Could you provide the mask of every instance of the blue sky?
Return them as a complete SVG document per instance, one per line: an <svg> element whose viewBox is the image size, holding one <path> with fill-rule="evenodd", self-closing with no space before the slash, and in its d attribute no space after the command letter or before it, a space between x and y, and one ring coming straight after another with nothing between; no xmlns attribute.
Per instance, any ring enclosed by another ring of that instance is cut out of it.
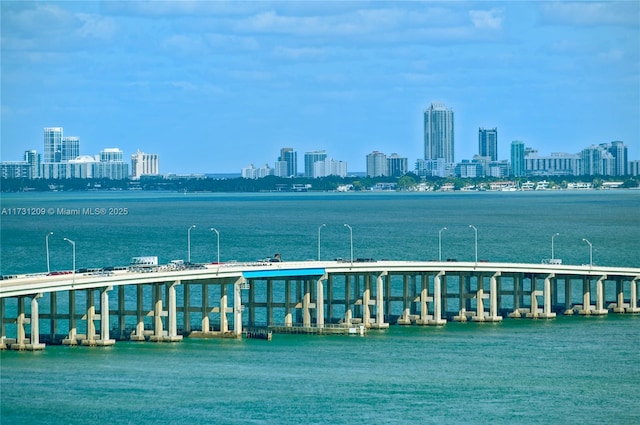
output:
<svg viewBox="0 0 640 425"><path fill-rule="evenodd" d="M120 147L127 157L138 149L160 155L161 173L236 173L249 164L273 166L281 147L294 147L301 159L305 151L325 149L329 157L347 162L349 171L365 171L365 155L375 150L407 156L411 165L423 152L422 113L431 102L443 102L455 112L455 160L470 159L477 151L477 127L498 128L499 159L508 159L511 140L522 140L545 156L553 152L576 153L588 145L622 139L629 147L630 159L640 159L640 2L361 2L21 2L1 1L1 127L1 160L20 160L25 149L43 150L42 128L64 126L65 135L81 137L81 154L96 154L104 147Z"/></svg>

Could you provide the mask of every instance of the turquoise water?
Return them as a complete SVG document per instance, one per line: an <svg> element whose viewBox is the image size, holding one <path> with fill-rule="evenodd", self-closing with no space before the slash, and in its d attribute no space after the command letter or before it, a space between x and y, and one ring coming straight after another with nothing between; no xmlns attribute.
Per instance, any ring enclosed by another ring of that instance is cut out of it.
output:
<svg viewBox="0 0 640 425"><path fill-rule="evenodd" d="M119 342L114 346L100 348L47 346L43 352L1 352L0 411L2 423L84 424L94 422L129 423L474 423L549 423L568 422L639 423L640 405L637 395L640 382L640 316L610 315L604 318L562 317L549 321L505 320L500 324L450 323L441 328L399 327L369 333L366 337L275 335L273 340L187 340L174 344ZM318 228L321 224L321 254L324 259L350 256L348 223L353 229L354 257L384 259L438 259L438 230L448 227L442 234L442 258L474 259L474 233L469 224L478 227L478 258L494 261L538 262L550 256L551 237L555 232L555 255L566 263L583 264L589 261L589 248L582 237L593 243L593 260L597 265L640 266L640 192L636 191L589 192L408 194L236 194L96 193L2 194L2 208L100 208L128 211L127 215L71 216L48 214L39 216L1 215L1 274L46 271L45 235L53 230L49 242L52 271L72 268L71 246L62 237L76 241L76 268L127 264L133 255L158 255L161 262L187 257L187 228L196 223L191 233L191 255L194 262L215 261L217 253L214 226L220 233L221 261L262 259L278 252L287 260L317 259Z"/></svg>

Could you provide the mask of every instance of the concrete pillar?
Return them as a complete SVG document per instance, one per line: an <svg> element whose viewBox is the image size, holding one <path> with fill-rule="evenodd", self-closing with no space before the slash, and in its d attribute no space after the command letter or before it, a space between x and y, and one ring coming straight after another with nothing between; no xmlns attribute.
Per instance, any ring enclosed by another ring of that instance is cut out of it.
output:
<svg viewBox="0 0 640 425"><path fill-rule="evenodd" d="M403 277L403 310L396 324L403 325L411 325L410 316L410 308L411 302L409 292L409 278L413 282L415 282L415 275L411 275L411 279L406 273Z"/></svg>
<svg viewBox="0 0 640 425"><path fill-rule="evenodd" d="M384 280L388 275L388 271L384 271L378 275L376 279L376 319L374 327L380 329L389 327L389 324L384 322Z"/></svg>
<svg viewBox="0 0 640 425"><path fill-rule="evenodd" d="M136 327L135 332L131 335L130 340L135 341L145 341L144 326L144 319L145 315L144 308L144 288L142 284L138 284L136 287Z"/></svg>
<svg viewBox="0 0 640 425"><path fill-rule="evenodd" d="M69 314L69 332L66 338L62 341L63 345L78 345L77 336L77 327L75 306L76 304L76 294L75 290L69 290L69 304L68 308Z"/></svg>
<svg viewBox="0 0 640 425"><path fill-rule="evenodd" d="M551 279L555 277L555 273L551 273L545 277L544 281L543 300L544 298L543 312L538 317L547 319L556 317L556 313L552 312L551 293L552 290L551 285Z"/></svg>
<svg viewBox="0 0 640 425"><path fill-rule="evenodd" d="M579 309L578 313L581 315L589 315L591 309L592 311L590 292L590 278L586 276L583 279L583 300L582 309Z"/></svg>
<svg viewBox="0 0 640 425"><path fill-rule="evenodd" d="M225 335L229 330L227 314L229 312L228 307L228 301L226 284L223 281L220 285L220 332Z"/></svg>
<svg viewBox="0 0 640 425"><path fill-rule="evenodd" d="M442 292L443 278L445 275L445 271L443 270L434 275L433 294L433 320L428 324L437 325L442 325L446 324L446 319L442 319Z"/></svg>
<svg viewBox="0 0 640 425"><path fill-rule="evenodd" d="M369 306L370 302L370 275L365 275L364 289L362 299L362 306L363 310L362 315L363 323L367 329L371 327L370 318L370 310Z"/></svg>
<svg viewBox="0 0 640 425"><path fill-rule="evenodd" d="M274 325L273 312L273 279L266 279L266 316L267 326L271 326Z"/></svg>
<svg viewBox="0 0 640 425"><path fill-rule="evenodd" d="M233 307L234 315L234 329L233 329L235 337L240 337L242 334L243 325L242 327L242 305L241 290L242 284L246 283L245 277L239 277L234 284L234 309Z"/></svg>
<svg viewBox="0 0 640 425"><path fill-rule="evenodd" d="M484 300L487 296L484 294L483 281L484 278L482 274L478 274L480 275L476 275L477 286L476 291L476 310L475 315L470 318L474 321L484 322L485 320L484 304Z"/></svg>
<svg viewBox="0 0 640 425"><path fill-rule="evenodd" d="M181 341L183 337L182 335L178 335L177 330L177 311L176 290L176 286L180 285L181 281L177 280L177 281L167 285L167 305L168 303L167 320L168 324L167 335L164 339L165 341L174 342Z"/></svg>
<svg viewBox="0 0 640 425"><path fill-rule="evenodd" d="M326 293L327 295L325 303L327 309L327 313L325 319L326 322L327 320L330 324L334 318L334 294L333 292L334 288L333 275L327 275Z"/></svg>
<svg viewBox="0 0 640 425"><path fill-rule="evenodd" d="M640 309L638 306L638 285L640 282L640 276L637 276L631 280L630 285L630 301L629 306L626 310L627 313L640 313Z"/></svg>
<svg viewBox="0 0 640 425"><path fill-rule="evenodd" d="M592 310L591 314L598 315L603 315L608 314L608 309L605 308L604 303L604 285L603 281L607 279L607 275L602 275L596 282L596 305L594 310Z"/></svg>
<svg viewBox="0 0 640 425"><path fill-rule="evenodd" d="M311 317L310 310L311 306L310 285L309 279L304 279L304 290L302 306L303 322L303 327L311 327Z"/></svg>
<svg viewBox="0 0 640 425"><path fill-rule="evenodd" d="M569 276L564 278L565 288L565 310L564 314L567 315L571 315L573 314L572 291L572 280Z"/></svg>
<svg viewBox="0 0 640 425"><path fill-rule="evenodd" d="M114 345L116 340L110 338L110 331L109 308L109 301L108 292L114 289L110 286L104 288L101 290L100 313L100 339L96 340L96 344L101 346Z"/></svg>
<svg viewBox="0 0 640 425"><path fill-rule="evenodd" d="M38 293L33 296L31 302L31 318L30 316L31 329L30 344L26 344L26 349L31 350L40 350L44 349L45 345L39 341L40 332L39 325L39 312L38 299L42 297L42 293Z"/></svg>
<svg viewBox="0 0 640 425"><path fill-rule="evenodd" d="M210 326L209 314L208 297L208 282L203 282L202 285L202 289L201 312L201 332L205 333L209 333L211 331Z"/></svg>
<svg viewBox="0 0 640 425"><path fill-rule="evenodd" d="M291 299L291 287L292 283L291 280L285 280L285 314L284 323L285 327L292 327L293 323L293 311Z"/></svg>
<svg viewBox="0 0 640 425"><path fill-rule="evenodd" d="M163 311L163 303L162 294L163 284L157 283L152 285L153 297L153 321L154 325L153 334L148 340L156 342L163 342L165 335L162 318L167 313Z"/></svg>
<svg viewBox="0 0 640 425"><path fill-rule="evenodd" d="M318 328L324 328L325 323L324 310L324 293L323 280L327 280L327 274L325 274L319 278L316 283L317 287L316 290L317 295L316 296L316 324Z"/></svg>
<svg viewBox="0 0 640 425"><path fill-rule="evenodd" d="M80 342L82 345L95 346L97 339L95 321L98 317L96 316L95 309L94 290L88 289L86 292L86 313L85 317L86 321L86 338Z"/></svg>
<svg viewBox="0 0 640 425"><path fill-rule="evenodd" d="M7 339L5 319L5 304L6 298L0 298L0 350L5 350L7 347Z"/></svg>
<svg viewBox="0 0 640 425"><path fill-rule="evenodd" d="M428 312L428 302L429 298L428 293L428 286L429 282L428 279L428 275L423 275L421 281L420 295L419 299L420 311L420 316L416 323L422 325L428 324L429 317ZM435 289L435 282L434 287Z"/></svg>
<svg viewBox="0 0 640 425"><path fill-rule="evenodd" d="M17 298L17 305L16 328L16 340L14 344L11 344L11 349L18 350L25 350L26 340L25 324L29 323L29 319L26 318L25 311L25 304L24 306L25 299L24 295Z"/></svg>
<svg viewBox="0 0 640 425"><path fill-rule="evenodd" d="M486 319L492 322L497 322L502 320L502 316L498 315L499 310L498 295L499 297L498 283L498 279L501 275L501 271L498 271L492 275L490 279L490 308L489 315Z"/></svg>
<svg viewBox="0 0 640 425"><path fill-rule="evenodd" d="M624 289L623 291L624 285L623 278L620 277L616 279L616 303L613 309L613 313L624 313L627 306L624 301Z"/></svg>

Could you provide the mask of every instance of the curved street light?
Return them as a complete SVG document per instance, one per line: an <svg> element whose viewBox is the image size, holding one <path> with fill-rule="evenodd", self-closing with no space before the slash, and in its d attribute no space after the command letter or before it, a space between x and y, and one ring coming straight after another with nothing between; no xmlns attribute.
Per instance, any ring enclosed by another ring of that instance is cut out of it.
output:
<svg viewBox="0 0 640 425"><path fill-rule="evenodd" d="M441 253L442 251L442 246L441 242L442 238L441 236L443 231L448 230L447 227L443 227L443 228L439 230L438 235L439 233L439 260L441 263L442 259Z"/></svg>
<svg viewBox="0 0 640 425"><path fill-rule="evenodd" d="M351 266L353 266L353 233L352 228L350 225L346 224L344 224L345 227L349 228L350 234L350 258Z"/></svg>
<svg viewBox="0 0 640 425"><path fill-rule="evenodd" d="M326 227L326 224L323 224L318 227L318 261L320 261L321 257L320 253L321 251L320 236L321 228Z"/></svg>
<svg viewBox="0 0 640 425"><path fill-rule="evenodd" d="M592 243L586 239L585 238L581 239L589 245L590 255L589 265L591 268L593 261L593 254L592 256L593 250Z"/></svg>
<svg viewBox="0 0 640 425"><path fill-rule="evenodd" d="M469 225L469 227L474 229L475 237L475 262L477 266L478 256L478 234L477 229L475 226L471 225Z"/></svg>
<svg viewBox="0 0 640 425"><path fill-rule="evenodd" d="M72 272L75 277L76 269L76 247L75 242L65 237L66 238L62 239L68 242L72 245L73 259L73 270Z"/></svg>
<svg viewBox="0 0 640 425"><path fill-rule="evenodd" d="M559 235L560 235L559 233L555 233L552 237L551 240L551 258L553 261L554 257L554 238Z"/></svg>
<svg viewBox="0 0 640 425"><path fill-rule="evenodd" d="M219 269L220 261L220 242L219 231L216 229L212 227L210 230L216 233L217 239L217 263Z"/></svg>
<svg viewBox="0 0 640 425"><path fill-rule="evenodd" d="M191 243L190 234L192 229L196 227L196 225L191 225L188 229L188 261L189 265L191 262Z"/></svg>
<svg viewBox="0 0 640 425"><path fill-rule="evenodd" d="M54 234L53 232L50 232L46 235L45 240L46 251L47 269L47 273L50 273L50 261L49 248L49 244L48 240L50 236Z"/></svg>

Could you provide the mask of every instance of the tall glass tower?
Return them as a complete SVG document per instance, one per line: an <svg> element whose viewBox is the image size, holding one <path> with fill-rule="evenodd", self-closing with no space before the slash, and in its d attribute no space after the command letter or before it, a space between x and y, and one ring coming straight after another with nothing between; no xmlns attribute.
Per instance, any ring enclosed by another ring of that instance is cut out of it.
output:
<svg viewBox="0 0 640 425"><path fill-rule="evenodd" d="M511 145L511 162L512 170L511 174L516 177L521 177L525 175L525 147L523 141L513 141Z"/></svg>
<svg viewBox="0 0 640 425"><path fill-rule="evenodd" d="M479 128L478 139L479 146L478 149L479 156L486 157L490 157L492 161L497 161L497 128L489 129Z"/></svg>
<svg viewBox="0 0 640 425"><path fill-rule="evenodd" d="M290 148L282 148L278 161L286 163L286 169L285 174L287 175L282 175L282 177L297 177L297 152Z"/></svg>
<svg viewBox="0 0 640 425"><path fill-rule="evenodd" d="M48 128L44 128L44 163L60 162L62 158L62 148L63 128L59 127L52 127Z"/></svg>
<svg viewBox="0 0 640 425"><path fill-rule="evenodd" d="M323 149L322 151L311 151L305 153L304 161L305 165L304 176L313 178L317 177L314 171L314 165L316 162L325 161L327 157L326 153Z"/></svg>
<svg viewBox="0 0 640 425"><path fill-rule="evenodd" d="M446 163L454 163L454 115L452 110L439 103L432 103L424 113L424 159L429 160L444 159Z"/></svg>

